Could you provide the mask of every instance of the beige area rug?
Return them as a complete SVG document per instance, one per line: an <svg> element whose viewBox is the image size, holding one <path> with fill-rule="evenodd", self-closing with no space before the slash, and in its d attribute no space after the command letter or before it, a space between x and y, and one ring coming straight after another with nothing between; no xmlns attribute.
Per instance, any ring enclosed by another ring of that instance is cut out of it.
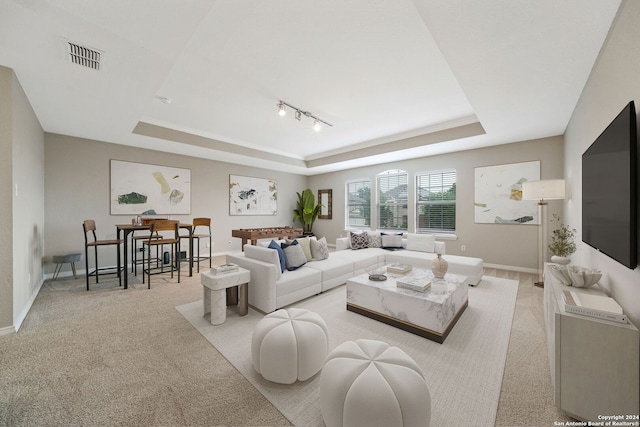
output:
<svg viewBox="0 0 640 427"><path fill-rule="evenodd" d="M442 345L346 310L345 285L290 306L308 309L320 314L328 325L330 350L346 341L363 338L380 340L399 347L414 359L422 369L431 394L432 404L431 425L440 427L465 425L492 426L495 420L518 287L518 281L486 276L476 288L469 288L469 306ZM227 310L227 320L223 325L211 326L208 316L204 317L202 300L176 307L176 309L279 410L297 427L324 426L319 405L319 374L304 382L298 382L292 385L281 385L264 380L252 367L251 354L251 339L254 326L264 315L250 308L248 316L239 316L233 308Z"/></svg>

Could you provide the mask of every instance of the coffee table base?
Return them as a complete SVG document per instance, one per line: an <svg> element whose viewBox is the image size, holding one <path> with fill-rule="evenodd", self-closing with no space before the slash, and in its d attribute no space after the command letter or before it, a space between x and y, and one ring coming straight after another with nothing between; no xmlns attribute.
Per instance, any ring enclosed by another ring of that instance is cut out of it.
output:
<svg viewBox="0 0 640 427"><path fill-rule="evenodd" d="M398 328L442 344L452 329L468 306L468 299L462 306L455 316L451 320L442 333L437 332L417 325L394 318L385 315L350 303L346 303L347 310Z"/></svg>

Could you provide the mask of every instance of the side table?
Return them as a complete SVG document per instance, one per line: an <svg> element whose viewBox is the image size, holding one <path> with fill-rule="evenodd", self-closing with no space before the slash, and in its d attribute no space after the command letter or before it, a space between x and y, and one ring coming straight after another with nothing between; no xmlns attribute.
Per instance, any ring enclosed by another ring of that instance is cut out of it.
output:
<svg viewBox="0 0 640 427"><path fill-rule="evenodd" d="M226 319L226 309L227 305L226 296L226 290L237 286L239 290L238 295L238 303L239 313L242 317L248 313L248 284L250 280L250 271L246 269L239 267L237 271L221 274L214 274L210 271L201 273L201 283L203 287L204 315L211 313L211 325L218 325L224 323Z"/></svg>

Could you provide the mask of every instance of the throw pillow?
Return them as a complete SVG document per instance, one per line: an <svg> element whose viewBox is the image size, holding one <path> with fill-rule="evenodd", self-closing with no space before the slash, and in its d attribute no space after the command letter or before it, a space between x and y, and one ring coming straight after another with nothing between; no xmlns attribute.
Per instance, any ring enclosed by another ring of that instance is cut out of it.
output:
<svg viewBox="0 0 640 427"><path fill-rule="evenodd" d="M308 237L303 237L305 238L300 238L296 239L300 245L305 255L307 261L311 261L313 259L310 247L310 238Z"/></svg>
<svg viewBox="0 0 640 427"><path fill-rule="evenodd" d="M327 259L329 256L329 251L325 236L320 239L311 238L310 242L311 252L313 260L318 260Z"/></svg>
<svg viewBox="0 0 640 427"><path fill-rule="evenodd" d="M306 258L304 252L302 248L296 239L291 244L283 243L282 247L285 257L285 261L286 269L290 271L295 270L307 263Z"/></svg>
<svg viewBox="0 0 640 427"><path fill-rule="evenodd" d="M268 247L268 248L276 250L278 253L280 264L281 272L284 272L285 266L285 256L281 246L274 240L272 240Z"/></svg>
<svg viewBox="0 0 640 427"><path fill-rule="evenodd" d="M368 237L366 232L357 233L351 232L350 232L351 244L351 248L354 250L366 248L368 247Z"/></svg>
<svg viewBox="0 0 640 427"><path fill-rule="evenodd" d="M383 232L381 235L381 247L384 249L402 249L402 233L392 234L388 234Z"/></svg>
<svg viewBox="0 0 640 427"><path fill-rule="evenodd" d="M407 250L410 250L422 252L427 252L431 253L435 252L435 236L431 234L417 234L411 233L407 235L407 244L406 246Z"/></svg>
<svg viewBox="0 0 640 427"><path fill-rule="evenodd" d="M381 237L381 233L376 231L369 231L367 232L368 240L368 247L377 248L378 248L382 246Z"/></svg>

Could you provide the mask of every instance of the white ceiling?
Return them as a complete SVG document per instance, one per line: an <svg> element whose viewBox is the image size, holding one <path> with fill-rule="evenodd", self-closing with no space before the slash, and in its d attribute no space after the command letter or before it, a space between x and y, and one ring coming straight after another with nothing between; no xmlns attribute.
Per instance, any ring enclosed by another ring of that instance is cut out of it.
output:
<svg viewBox="0 0 640 427"><path fill-rule="evenodd" d="M323 0L47 0L0 0L0 65L14 69L45 131L49 132L260 167L273 168L310 175L375 163L387 162L562 134L567 124L615 16L621 0ZM92 70L67 61L66 39L104 52L100 71ZM278 99L294 105L333 125L314 133L309 117L296 122L291 111L283 118L277 114ZM171 98L171 104L162 103L159 97Z"/></svg>

